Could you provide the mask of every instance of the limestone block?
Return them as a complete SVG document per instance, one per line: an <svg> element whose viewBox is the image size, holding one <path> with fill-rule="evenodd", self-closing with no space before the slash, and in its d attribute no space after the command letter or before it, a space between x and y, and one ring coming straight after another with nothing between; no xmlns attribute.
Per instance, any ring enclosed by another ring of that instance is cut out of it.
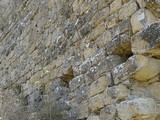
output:
<svg viewBox="0 0 160 120"><path fill-rule="evenodd" d="M104 47L107 42L112 38L112 32L109 30L107 30L99 36L96 40L96 42L99 48L100 48Z"/></svg>
<svg viewBox="0 0 160 120"><path fill-rule="evenodd" d="M160 93L158 88L160 87L160 82L156 82L154 83L153 83L148 86L147 85L147 89L150 94L154 99L159 100L160 100Z"/></svg>
<svg viewBox="0 0 160 120"><path fill-rule="evenodd" d="M86 101L82 102L79 106L78 119L82 119L87 118L88 114L89 114L88 103L89 102Z"/></svg>
<svg viewBox="0 0 160 120"><path fill-rule="evenodd" d="M97 111L103 107L104 107L103 98L103 94L98 94L95 96L90 98L89 101L89 109L92 111Z"/></svg>
<svg viewBox="0 0 160 120"><path fill-rule="evenodd" d="M104 91L104 95L103 98L104 96L103 100L105 105L107 105L115 103L119 100L125 99L126 98L128 94L128 90L124 85L120 84L121 85L110 87L109 87Z"/></svg>
<svg viewBox="0 0 160 120"><path fill-rule="evenodd" d="M86 73L89 69L90 71L91 65L91 59L89 59L85 60L82 64L79 64L81 65L73 68L73 72L74 76L78 76L78 75Z"/></svg>
<svg viewBox="0 0 160 120"><path fill-rule="evenodd" d="M106 26L105 27L109 29L117 25L119 21L119 16L118 12L116 12L107 17Z"/></svg>
<svg viewBox="0 0 160 120"><path fill-rule="evenodd" d="M116 110L116 106L114 105L109 105L105 107L100 111L100 116L101 120L115 120Z"/></svg>
<svg viewBox="0 0 160 120"><path fill-rule="evenodd" d="M143 54L147 55L146 54L150 56L159 57L160 55L160 33L159 35L160 29L160 24L159 22L155 22L157 23L152 24L143 30L139 32L133 36L131 41L132 51L135 54Z"/></svg>
<svg viewBox="0 0 160 120"><path fill-rule="evenodd" d="M109 13L109 7L107 7L105 8L100 11L96 13L95 14L90 21L90 24L93 25L91 26L95 28L97 26L101 23L108 17Z"/></svg>
<svg viewBox="0 0 160 120"><path fill-rule="evenodd" d="M87 59L92 56L94 56L92 55L96 52L97 48L97 46L93 43L95 42L90 42L92 43L88 43L85 47L84 54L84 58Z"/></svg>
<svg viewBox="0 0 160 120"><path fill-rule="evenodd" d="M158 113L158 109L156 103L153 99L149 98L137 98L137 99L125 101L120 103L121 104L117 104L116 106L118 113L119 118L123 120L133 120L137 119L142 120L142 119L145 120L154 120Z"/></svg>
<svg viewBox="0 0 160 120"><path fill-rule="evenodd" d="M74 96L74 101L77 103L79 103L87 99L88 97L88 86L83 86L79 88L78 88L74 91L74 95L73 98Z"/></svg>
<svg viewBox="0 0 160 120"><path fill-rule="evenodd" d="M85 84L85 78L83 74L81 75L80 75L72 79L69 83L69 87L71 91L74 91L76 88Z"/></svg>
<svg viewBox="0 0 160 120"><path fill-rule="evenodd" d="M108 42L107 41L105 48L106 46L106 50L107 54L117 54L115 55L120 54L131 54L131 41L127 32L126 34L118 35Z"/></svg>
<svg viewBox="0 0 160 120"><path fill-rule="evenodd" d="M132 15L131 20L132 29L133 33L135 33L146 27L146 26L151 24L155 22L156 20L156 18L149 10L145 9L141 9L139 10Z"/></svg>
<svg viewBox="0 0 160 120"><path fill-rule="evenodd" d="M105 90L108 84L105 76L100 77L99 79L92 83L90 87L89 88L89 96L93 96Z"/></svg>
<svg viewBox="0 0 160 120"><path fill-rule="evenodd" d="M116 11L120 9L122 6L122 0L114 0L110 5L110 14L111 14Z"/></svg>
<svg viewBox="0 0 160 120"><path fill-rule="evenodd" d="M72 7L73 5L73 10L76 11L79 9L83 2L83 0L78 1L80 0L76 0L74 1Z"/></svg>
<svg viewBox="0 0 160 120"><path fill-rule="evenodd" d="M129 17L128 19L127 17L124 21L120 22L115 26L113 28L109 29L111 33L111 39L108 40L111 40L118 35L120 35L120 34L128 32L129 37L130 37L131 31L131 25Z"/></svg>
<svg viewBox="0 0 160 120"><path fill-rule="evenodd" d="M95 75L97 71L97 67L95 66L93 67L91 67L89 71L85 74L85 80L87 85L89 85L95 81L97 77L95 76L97 75Z"/></svg>
<svg viewBox="0 0 160 120"><path fill-rule="evenodd" d="M147 7L146 6L146 1L144 0L137 0L138 3L141 8Z"/></svg>
<svg viewBox="0 0 160 120"><path fill-rule="evenodd" d="M100 36L107 29L105 29L105 25L102 19L102 22L101 21L99 21L99 25L95 28L95 30L92 31L91 33L88 35L88 40L93 41L96 40L97 37ZM98 21L97 22L98 22ZM98 24L98 23L97 23Z"/></svg>
<svg viewBox="0 0 160 120"><path fill-rule="evenodd" d="M92 28L90 24L88 23L84 24L84 26L80 29L79 33L80 32L81 37L83 37L88 34L91 30Z"/></svg>
<svg viewBox="0 0 160 120"><path fill-rule="evenodd" d="M95 54L93 56L92 55L90 59L91 59L92 66L94 66L95 65L103 59L105 58L105 51L102 47L102 49L97 50Z"/></svg>
<svg viewBox="0 0 160 120"><path fill-rule="evenodd" d="M89 120L101 120L99 116L97 115L91 115L86 119Z"/></svg>
<svg viewBox="0 0 160 120"><path fill-rule="evenodd" d="M59 86L57 87L56 88L53 92L48 93L53 97L53 98L58 99L62 97L63 96L68 96L69 90L67 87Z"/></svg>
<svg viewBox="0 0 160 120"><path fill-rule="evenodd" d="M124 62L123 58L117 55L110 55L108 56L104 59L98 63L97 70L96 75L95 73L96 76L100 75L104 75L103 74L108 72L114 68L116 66Z"/></svg>
<svg viewBox="0 0 160 120"><path fill-rule="evenodd" d="M138 8L138 6L136 2L132 1L129 2L122 7L119 12L119 17L122 21L123 20L132 15Z"/></svg>
<svg viewBox="0 0 160 120"><path fill-rule="evenodd" d="M159 60L152 58L146 57L142 55L135 55L131 57L126 61L127 62L121 64L113 69L112 72L114 83L116 84L125 80L129 77L134 78L139 81L147 81L152 78L156 76L160 71L160 64Z"/></svg>
<svg viewBox="0 0 160 120"><path fill-rule="evenodd" d="M112 2L114 1L112 0L100 0L102 1L98 1L98 8L101 9L107 6Z"/></svg>
<svg viewBox="0 0 160 120"><path fill-rule="evenodd" d="M159 18L160 16L160 3L159 5L160 1L158 0L146 0L148 1L143 0L142 2L145 7L150 10L151 10L154 15Z"/></svg>

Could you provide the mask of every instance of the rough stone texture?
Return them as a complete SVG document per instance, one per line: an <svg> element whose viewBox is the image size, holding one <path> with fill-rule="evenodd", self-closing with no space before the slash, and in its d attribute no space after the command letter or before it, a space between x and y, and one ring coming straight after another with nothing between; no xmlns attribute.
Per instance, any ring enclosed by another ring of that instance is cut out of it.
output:
<svg viewBox="0 0 160 120"><path fill-rule="evenodd" d="M160 31L160 0L0 0L0 119L5 120L160 120L160 94L159 90L160 84Z"/></svg>
<svg viewBox="0 0 160 120"><path fill-rule="evenodd" d="M143 30L136 34L132 37L132 52L136 54L144 54L144 55L146 54L150 56L157 57L159 57L160 56L160 52L159 48L160 44L160 38L159 34L160 28L160 24L159 22L155 22L157 23L152 24Z"/></svg>
<svg viewBox="0 0 160 120"><path fill-rule="evenodd" d="M115 85L116 84L125 80L129 77L134 78L139 81L146 81L156 76L160 71L160 64L159 60L152 58L146 57L142 55L135 55L131 57L125 62L126 63L121 64L113 69L112 72L113 77L114 81Z"/></svg>
<svg viewBox="0 0 160 120"><path fill-rule="evenodd" d="M135 33L146 27L146 26L155 22L156 21L156 17L152 14L153 13L148 10L144 9L141 9L139 10L132 15L131 19L132 29L133 33Z"/></svg>
<svg viewBox="0 0 160 120"><path fill-rule="evenodd" d="M90 115L87 119L88 120L101 120L99 116L94 115Z"/></svg>
<svg viewBox="0 0 160 120"><path fill-rule="evenodd" d="M119 116L121 119L126 120L130 119L131 120L137 119L144 120L149 120L147 119L154 120L156 118L158 111L157 105L156 104L154 100L150 98L140 98L132 100L128 101L122 102L121 103L116 105Z"/></svg>
<svg viewBox="0 0 160 120"><path fill-rule="evenodd" d="M107 106L100 111L100 116L101 120L115 120L116 118L116 109L115 105L109 105Z"/></svg>

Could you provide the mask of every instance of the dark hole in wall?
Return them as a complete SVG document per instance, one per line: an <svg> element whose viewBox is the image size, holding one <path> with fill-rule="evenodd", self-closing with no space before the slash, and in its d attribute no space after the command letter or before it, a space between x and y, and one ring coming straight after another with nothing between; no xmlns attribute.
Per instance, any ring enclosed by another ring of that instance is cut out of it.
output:
<svg viewBox="0 0 160 120"><path fill-rule="evenodd" d="M69 81L73 79L74 78L73 71L72 67L70 67L65 75L64 73L62 77L61 75L61 78L65 84L64 85L64 86L69 87Z"/></svg>

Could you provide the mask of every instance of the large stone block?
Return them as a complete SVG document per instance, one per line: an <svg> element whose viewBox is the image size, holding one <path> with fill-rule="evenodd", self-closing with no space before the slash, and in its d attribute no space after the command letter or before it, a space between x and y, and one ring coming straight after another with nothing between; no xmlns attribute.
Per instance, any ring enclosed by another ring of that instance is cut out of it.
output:
<svg viewBox="0 0 160 120"><path fill-rule="evenodd" d="M81 64L80 65L73 68L73 72L74 76L79 76L77 75L83 74L90 70L91 66L91 59L88 59L86 60Z"/></svg>
<svg viewBox="0 0 160 120"><path fill-rule="evenodd" d="M111 39L108 40L111 40L118 35L128 32L130 32L128 34L130 38L131 32L131 25L130 18L126 18L126 19L120 22L115 26L114 27L109 29L111 33Z"/></svg>
<svg viewBox="0 0 160 120"><path fill-rule="evenodd" d="M119 10L122 6L122 0L114 0L110 5L110 14L114 12Z"/></svg>
<svg viewBox="0 0 160 120"><path fill-rule="evenodd" d="M148 25L156 21L156 17L152 14L153 13L146 9L141 9L139 10L132 15L131 20L132 29L133 33L135 33L146 27Z"/></svg>
<svg viewBox="0 0 160 120"><path fill-rule="evenodd" d="M97 94L105 90L108 84L108 82L105 76L100 77L99 79L92 83L90 87L89 88L89 96L92 96Z"/></svg>
<svg viewBox="0 0 160 120"><path fill-rule="evenodd" d="M95 75L98 76L99 76L103 75L111 70L116 66L124 62L124 59L121 57L117 55L110 55L108 56L104 59L99 62L97 66L97 71Z"/></svg>
<svg viewBox="0 0 160 120"><path fill-rule="evenodd" d="M122 100L126 98L128 94L128 90L124 85L120 84L121 85L110 87L109 87L102 93L104 94L103 99L104 104L107 105L116 103L118 100Z"/></svg>
<svg viewBox="0 0 160 120"><path fill-rule="evenodd" d="M121 102L121 103L116 105L116 106L118 113L119 118L123 120L136 120L134 119L141 120L155 120L156 117L158 113L158 110L156 102L153 99L149 98L139 98L137 99L132 100Z"/></svg>
<svg viewBox="0 0 160 120"><path fill-rule="evenodd" d="M160 93L158 88L160 87L160 82L155 82L151 84L152 85L147 86L147 89L150 95L156 100L160 100Z"/></svg>
<svg viewBox="0 0 160 120"><path fill-rule="evenodd" d="M157 23L152 24L143 30L139 32L132 37L132 52L135 54L142 54L151 56L160 57L160 33L159 35L160 31L160 22L155 22Z"/></svg>
<svg viewBox="0 0 160 120"><path fill-rule="evenodd" d="M86 119L89 120L101 120L99 116L97 115L91 115Z"/></svg>
<svg viewBox="0 0 160 120"><path fill-rule="evenodd" d="M87 118L87 117L89 113L88 105L88 101L85 101L81 103L78 108L79 108L78 119L82 119Z"/></svg>
<svg viewBox="0 0 160 120"><path fill-rule="evenodd" d="M131 54L131 41L129 37L129 35L127 32L126 34L118 35L108 42L107 41L106 48L107 54Z"/></svg>
<svg viewBox="0 0 160 120"><path fill-rule="evenodd" d="M90 98L89 101L89 109L92 111L97 111L104 107L103 98L103 94L98 94L95 96Z"/></svg>
<svg viewBox="0 0 160 120"><path fill-rule="evenodd" d="M85 86L78 88L74 91L73 95L74 93L73 98L76 103L79 103L87 99L88 97L88 86Z"/></svg>
<svg viewBox="0 0 160 120"><path fill-rule="evenodd" d="M120 13L119 18L123 20L124 19L132 15L138 8L138 7L137 3L131 0L131 1L126 4L120 9L119 13L119 15Z"/></svg>
<svg viewBox="0 0 160 120"><path fill-rule="evenodd" d="M139 81L147 81L152 78L156 76L160 71L160 64L159 60L152 58L146 57L142 55L135 55L131 57L126 61L126 62L116 67L112 70L113 79L115 84L116 84L125 80L129 77L134 78Z"/></svg>
<svg viewBox="0 0 160 120"><path fill-rule="evenodd" d="M115 120L116 118L115 119L116 115L116 106L114 105L109 105L105 107L100 111L100 116L101 120Z"/></svg>
<svg viewBox="0 0 160 120"><path fill-rule="evenodd" d="M85 78L83 74L81 75L80 75L72 79L69 83L69 87L71 91L73 91L78 87L84 85L85 85Z"/></svg>

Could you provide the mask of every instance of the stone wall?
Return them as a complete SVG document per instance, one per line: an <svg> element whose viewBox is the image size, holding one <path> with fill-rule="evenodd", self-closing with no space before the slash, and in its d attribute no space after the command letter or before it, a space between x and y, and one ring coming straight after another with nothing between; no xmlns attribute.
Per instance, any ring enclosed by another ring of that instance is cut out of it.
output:
<svg viewBox="0 0 160 120"><path fill-rule="evenodd" d="M0 119L5 120L160 120L160 54L160 0L0 0L0 91Z"/></svg>

